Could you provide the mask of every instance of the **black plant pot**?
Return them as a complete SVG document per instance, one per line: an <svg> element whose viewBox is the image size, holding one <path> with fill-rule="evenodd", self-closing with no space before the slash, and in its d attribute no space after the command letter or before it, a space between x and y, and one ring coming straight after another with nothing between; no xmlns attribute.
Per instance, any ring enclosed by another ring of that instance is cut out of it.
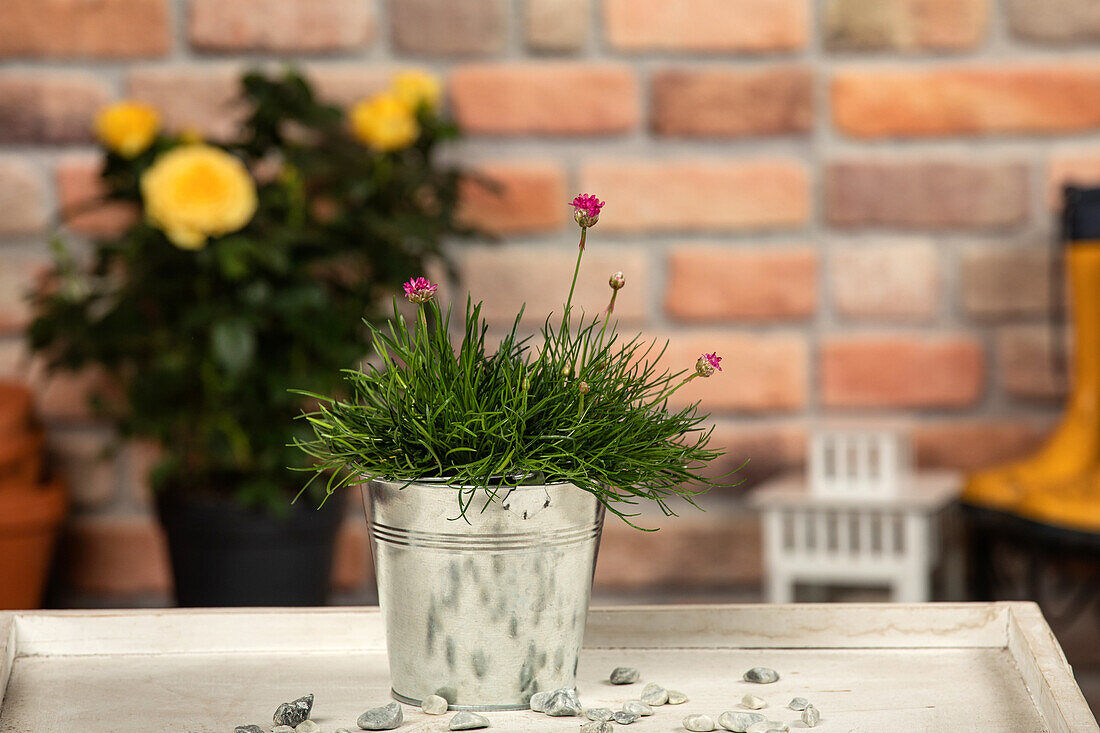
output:
<svg viewBox="0 0 1100 733"><path fill-rule="evenodd" d="M307 501L298 502L284 518L248 510L228 501L203 497L167 494L158 501L158 512L166 532L175 582L177 604L182 607L265 606L324 606L328 595L336 531L343 516L343 501L330 500L320 511Z"/></svg>

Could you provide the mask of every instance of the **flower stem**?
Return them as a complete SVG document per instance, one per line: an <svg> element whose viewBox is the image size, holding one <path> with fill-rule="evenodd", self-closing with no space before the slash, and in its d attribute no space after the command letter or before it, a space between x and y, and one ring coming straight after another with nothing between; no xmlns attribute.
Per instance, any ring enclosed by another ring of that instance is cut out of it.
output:
<svg viewBox="0 0 1100 733"><path fill-rule="evenodd" d="M562 330L565 330L571 309L571 304L579 272L580 263L584 253L584 248L586 237L586 228L582 227L578 254L572 278L570 289L563 313L562 322Z"/></svg>

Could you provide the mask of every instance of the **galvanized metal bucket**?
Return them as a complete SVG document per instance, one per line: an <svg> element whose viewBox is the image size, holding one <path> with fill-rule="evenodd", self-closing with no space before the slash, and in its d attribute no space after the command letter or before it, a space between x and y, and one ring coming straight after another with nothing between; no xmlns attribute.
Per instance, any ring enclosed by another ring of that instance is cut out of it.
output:
<svg viewBox="0 0 1100 733"><path fill-rule="evenodd" d="M565 483L501 489L498 497L486 504L486 493L477 491L463 519L459 514L459 492L471 490L442 483L373 480L363 486L381 608L385 623L393 697L414 705L430 694L441 694L457 710L510 710L527 708L533 692L574 686L604 515L603 507L592 494Z"/></svg>

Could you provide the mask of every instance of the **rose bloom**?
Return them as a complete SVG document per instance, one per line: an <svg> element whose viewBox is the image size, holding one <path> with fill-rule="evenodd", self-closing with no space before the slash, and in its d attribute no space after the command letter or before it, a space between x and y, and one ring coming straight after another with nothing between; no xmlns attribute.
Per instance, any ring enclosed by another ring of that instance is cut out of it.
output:
<svg viewBox="0 0 1100 733"><path fill-rule="evenodd" d="M94 127L97 139L110 150L126 158L133 158L149 148L160 129L160 115L154 108L138 102L124 101L109 106L100 111L95 120Z"/></svg>
<svg viewBox="0 0 1100 733"><path fill-rule="evenodd" d="M252 219L257 207L257 196L254 182L241 161L219 148L203 144L179 147L160 156L140 179L147 221L162 230L175 245L184 249L201 249L210 236L218 236L241 229Z"/></svg>
<svg viewBox="0 0 1100 733"><path fill-rule="evenodd" d="M442 94L441 85L435 76L419 70L406 70L397 74L393 81L393 94L410 109L414 111L423 106L430 110L434 110L439 106Z"/></svg>
<svg viewBox="0 0 1100 733"><path fill-rule="evenodd" d="M393 93L384 93L354 105L350 114L351 128L356 138L373 149L383 152L393 151L407 147L413 143L419 135L420 130L413 111Z"/></svg>

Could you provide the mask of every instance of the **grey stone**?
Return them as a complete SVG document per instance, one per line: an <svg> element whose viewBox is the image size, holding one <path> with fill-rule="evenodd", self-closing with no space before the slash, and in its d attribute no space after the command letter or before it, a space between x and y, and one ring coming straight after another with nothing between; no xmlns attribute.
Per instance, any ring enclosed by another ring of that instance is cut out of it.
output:
<svg viewBox="0 0 1100 733"><path fill-rule="evenodd" d="M611 672L610 679L611 683L617 685L623 685L636 683L640 677L640 673L636 668L628 667L617 667Z"/></svg>
<svg viewBox="0 0 1100 733"><path fill-rule="evenodd" d="M554 691L543 691L534 693L531 697L529 703L531 710L538 712L545 712L546 703L554 693Z"/></svg>
<svg viewBox="0 0 1100 733"><path fill-rule="evenodd" d="M601 722L611 720L613 716L613 711L608 708L605 707L601 708L589 708L584 711L584 715L591 721Z"/></svg>
<svg viewBox="0 0 1100 733"><path fill-rule="evenodd" d="M791 710L798 711L804 710L811 705L806 698L798 697L794 697L790 702L788 706Z"/></svg>
<svg viewBox="0 0 1100 733"><path fill-rule="evenodd" d="M279 725L281 726L276 726L272 729L272 733L294 733L294 728L287 726Z"/></svg>
<svg viewBox="0 0 1100 733"><path fill-rule="evenodd" d="M611 722L596 720L583 724L580 729L580 733L614 733L614 727Z"/></svg>
<svg viewBox="0 0 1100 733"><path fill-rule="evenodd" d="M750 725L759 722L764 722L766 719L764 715L757 713L750 713L735 711L728 711L721 714L718 720L718 724L727 730L737 733L745 733Z"/></svg>
<svg viewBox="0 0 1100 733"><path fill-rule="evenodd" d="M624 704L622 709L627 712L635 713L641 717L646 717L654 714L653 708L649 705L640 701L629 701Z"/></svg>
<svg viewBox="0 0 1100 733"><path fill-rule="evenodd" d="M489 719L483 716L472 712L463 711L455 714L451 719L448 726L450 730L471 730L491 727Z"/></svg>
<svg viewBox="0 0 1100 733"><path fill-rule="evenodd" d="M628 725L633 723L641 717L638 714L625 711L616 711L613 716L613 721L621 725Z"/></svg>
<svg viewBox="0 0 1100 733"><path fill-rule="evenodd" d="M236 727L234 733L264 733L264 730L260 726L256 725L244 725Z"/></svg>
<svg viewBox="0 0 1100 733"><path fill-rule="evenodd" d="M403 723L403 710L400 704L395 701L387 705L370 709L361 714L356 722L359 728L366 730L393 730Z"/></svg>
<svg viewBox="0 0 1100 733"><path fill-rule="evenodd" d="M321 727L315 722L311 720L305 720L294 729L295 733L320 733Z"/></svg>
<svg viewBox="0 0 1100 733"><path fill-rule="evenodd" d="M813 705L809 705L802 711L801 718L802 722L809 727L815 727L820 721L821 717L820 713Z"/></svg>
<svg viewBox="0 0 1100 733"><path fill-rule="evenodd" d="M710 716L702 714L696 714L690 715L684 718L682 723L684 728L689 731L700 732L715 731L715 725L714 721Z"/></svg>
<svg viewBox="0 0 1100 733"><path fill-rule="evenodd" d="M339 728L334 731L334 733L357 733L345 728ZM274 730L273 733L275 733Z"/></svg>
<svg viewBox="0 0 1100 733"><path fill-rule="evenodd" d="M646 685L641 694L641 701L652 706L660 706L666 704L668 700L668 692L661 686L654 683L650 683Z"/></svg>
<svg viewBox="0 0 1100 733"><path fill-rule="evenodd" d="M667 704L672 705L676 705L683 704L689 701L689 698L681 691L669 689L667 691L668 697Z"/></svg>
<svg viewBox="0 0 1100 733"><path fill-rule="evenodd" d="M314 701L314 694L309 694L293 701L282 703L277 709L273 717L273 724L295 727L309 718Z"/></svg>
<svg viewBox="0 0 1100 733"><path fill-rule="evenodd" d="M746 729L746 733L777 733L787 733L789 730L789 726L781 721L769 720L766 720L754 723Z"/></svg>
<svg viewBox="0 0 1100 733"><path fill-rule="evenodd" d="M446 713L449 707L448 702L444 697L434 694L425 697L422 701L422 709L424 713L431 715L441 715Z"/></svg>
<svg viewBox="0 0 1100 733"><path fill-rule="evenodd" d="M754 710L762 709L767 706L767 702L763 699L755 695L749 694L745 694L742 698L740 703L743 707Z"/></svg>
<svg viewBox="0 0 1100 733"><path fill-rule="evenodd" d="M772 669L764 667L755 667L744 672L743 679L748 682L760 684L767 684L776 682L779 678L778 673Z"/></svg>
<svg viewBox="0 0 1100 733"><path fill-rule="evenodd" d="M576 716L581 714L583 709L580 703L575 690L571 688L562 688L555 691L546 702L544 711L546 715L557 717Z"/></svg>

